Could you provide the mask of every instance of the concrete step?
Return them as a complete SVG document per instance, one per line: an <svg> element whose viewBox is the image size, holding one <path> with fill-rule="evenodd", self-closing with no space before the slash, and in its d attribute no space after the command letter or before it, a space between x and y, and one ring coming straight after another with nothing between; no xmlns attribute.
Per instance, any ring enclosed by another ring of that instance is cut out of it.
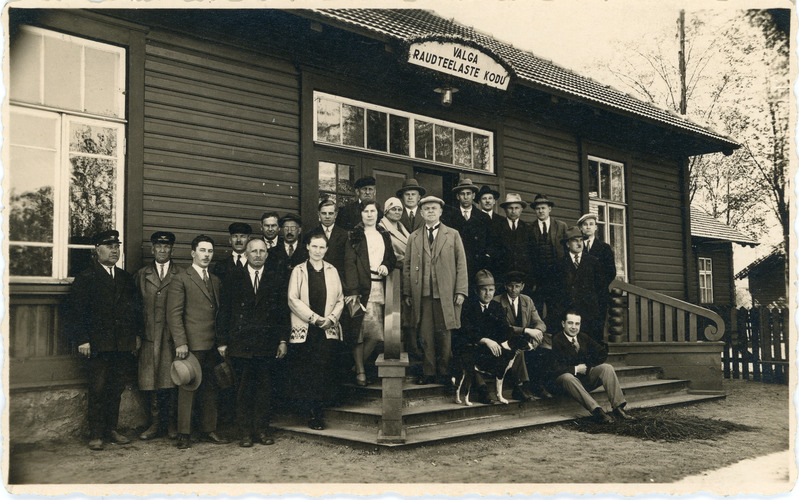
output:
<svg viewBox="0 0 799 500"><path fill-rule="evenodd" d="M519 412L515 413L477 416L452 422L448 425L418 425L407 428L407 439L405 444L383 444L377 442L377 426L348 427L338 425L328 420L326 429L318 431L308 428L305 421L297 417L283 416L273 422L274 427L292 432L367 444L387 446L404 446L501 431L550 424L567 421L588 415L586 411L575 402L570 405L546 401L534 401L523 404L507 405L518 407ZM639 402L628 400L628 409L676 406L723 399L724 394L692 394L683 392L650 398Z"/></svg>

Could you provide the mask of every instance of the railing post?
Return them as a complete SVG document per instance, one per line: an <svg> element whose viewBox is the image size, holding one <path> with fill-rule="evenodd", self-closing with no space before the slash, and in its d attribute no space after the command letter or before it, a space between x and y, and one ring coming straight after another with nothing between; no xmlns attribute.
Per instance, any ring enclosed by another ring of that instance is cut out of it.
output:
<svg viewBox="0 0 799 500"><path fill-rule="evenodd" d="M608 312L608 331L609 337L607 342L611 343L623 342L623 334L625 330L624 325L624 311L625 299L620 289L616 288L612 288L610 292L611 296L611 306Z"/></svg>
<svg viewBox="0 0 799 500"><path fill-rule="evenodd" d="M387 278L386 285L384 316L384 353L378 356L376 363L378 374L382 381L382 416L377 441L381 443L404 443L406 439L406 433L403 421L403 385L407 366L409 366L408 354L401 351L401 309L400 274L398 270L393 270Z"/></svg>

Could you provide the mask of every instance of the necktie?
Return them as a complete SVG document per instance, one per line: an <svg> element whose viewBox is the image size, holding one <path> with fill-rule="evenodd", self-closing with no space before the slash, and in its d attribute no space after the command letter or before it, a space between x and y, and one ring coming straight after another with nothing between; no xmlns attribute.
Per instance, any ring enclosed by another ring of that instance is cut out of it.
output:
<svg viewBox="0 0 799 500"><path fill-rule="evenodd" d="M159 277L162 281L164 278L164 264L159 264Z"/></svg>
<svg viewBox="0 0 799 500"><path fill-rule="evenodd" d="M514 316L514 320L515 326L519 327L523 326L519 309L519 300L517 297L517 299L513 305Z"/></svg>
<svg viewBox="0 0 799 500"><path fill-rule="evenodd" d="M481 303L482 312L485 312L487 309L487 304L483 304Z"/></svg>
<svg viewBox="0 0 799 500"><path fill-rule="evenodd" d="M210 293L211 289L212 291L211 287L207 269L203 269L203 274L202 278L206 287Z"/></svg>
<svg viewBox="0 0 799 500"><path fill-rule="evenodd" d="M470 212L465 210L464 209L463 214L464 219L468 221L469 220L469 216Z"/></svg>
<svg viewBox="0 0 799 500"><path fill-rule="evenodd" d="M414 226L415 218L415 211L411 209L409 219L411 228L415 227Z"/></svg>
<svg viewBox="0 0 799 500"><path fill-rule="evenodd" d="M437 226L429 228L428 229L429 233L428 240L431 247L433 246L434 240L434 231L439 227Z"/></svg>
<svg viewBox="0 0 799 500"><path fill-rule="evenodd" d="M515 221L512 221L512 231L516 231L517 227L517 221L513 220Z"/></svg>
<svg viewBox="0 0 799 500"><path fill-rule="evenodd" d="M255 272L254 283L254 290L255 294L257 294L259 285L259 271L257 271Z"/></svg>
<svg viewBox="0 0 799 500"><path fill-rule="evenodd" d="M241 255L237 255L237 260L236 265L240 268L244 267L243 266L241 260Z"/></svg>
<svg viewBox="0 0 799 500"><path fill-rule="evenodd" d="M590 245L590 240L587 240L586 243L586 252L590 252L591 244Z"/></svg>
<svg viewBox="0 0 799 500"><path fill-rule="evenodd" d="M294 252L294 245L291 245L290 243L287 254L289 258L291 258Z"/></svg>
<svg viewBox="0 0 799 500"><path fill-rule="evenodd" d="M572 343L574 347L575 351L579 351L579 347L580 345L578 341L576 336L572 338Z"/></svg>
<svg viewBox="0 0 799 500"><path fill-rule="evenodd" d="M108 269L109 275L110 275L113 280L114 278L114 268L113 266L109 266Z"/></svg>
<svg viewBox="0 0 799 500"><path fill-rule="evenodd" d="M574 257L574 262L575 268L578 268L579 266L580 254L575 254Z"/></svg>
<svg viewBox="0 0 799 500"><path fill-rule="evenodd" d="M325 230L326 239L329 240L331 236L332 229L330 227L326 227Z"/></svg>
<svg viewBox="0 0 799 500"><path fill-rule="evenodd" d="M547 231L547 226L546 222L543 222L542 224L543 228L542 233L542 239L546 240L548 236Z"/></svg>

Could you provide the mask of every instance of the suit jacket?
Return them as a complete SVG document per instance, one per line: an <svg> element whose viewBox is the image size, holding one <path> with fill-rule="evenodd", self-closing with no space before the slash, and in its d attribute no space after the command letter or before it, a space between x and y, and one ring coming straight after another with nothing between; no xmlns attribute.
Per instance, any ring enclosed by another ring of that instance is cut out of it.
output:
<svg viewBox="0 0 799 500"><path fill-rule="evenodd" d="M138 270L134 278L142 302L144 322L144 335L138 359L139 366L138 377L140 390L150 390L175 387L171 380L170 371L174 348L171 344L172 339L166 324L166 301L168 289L171 282L178 273L184 270L172 261L163 280L159 277L155 261Z"/></svg>
<svg viewBox="0 0 799 500"><path fill-rule="evenodd" d="M524 334L524 328L538 329L542 332L546 332L546 325L539 315L532 299L528 296L521 294L518 299L522 326L517 326L512 308L507 294L503 294L492 299L501 305L506 322L510 325L517 334Z"/></svg>
<svg viewBox="0 0 799 500"><path fill-rule="evenodd" d="M208 290L202 279L193 266L190 265L174 276L168 289L166 308L167 308L167 324L176 348L187 344L190 351L210 350L216 345L216 320L220 303L220 279L210 272L209 277L212 291Z"/></svg>
<svg viewBox="0 0 799 500"><path fill-rule="evenodd" d="M339 209L335 224L347 231L351 230L358 224L362 222L361 212L362 206L360 200L355 200ZM383 215L382 209L378 206L376 206L378 213L378 222Z"/></svg>
<svg viewBox="0 0 799 500"><path fill-rule="evenodd" d="M290 275L291 270L297 265L308 260L308 251L304 239L299 239L295 244L295 249L291 257L288 256L285 246L285 241L281 240L279 245L269 250L269 256L281 261L285 267L284 274L286 278Z"/></svg>
<svg viewBox="0 0 799 500"><path fill-rule="evenodd" d="M348 232L340 227L338 224L334 224L331 231L331 235L328 241L328 248L324 260L334 266L338 272L343 281L344 271L345 248L348 237ZM324 236L324 231L321 224L306 235L305 244L307 244L313 234L320 234Z"/></svg>
<svg viewBox="0 0 799 500"><path fill-rule="evenodd" d="M424 226L424 220L420 213L420 207L415 207L414 222L415 223L411 224L407 211L405 207L403 207L403 212L400 221L408 232L409 234L413 232L420 227Z"/></svg>
<svg viewBox="0 0 799 500"><path fill-rule="evenodd" d="M289 327L289 313L285 291L287 286L282 262L268 257L259 274L260 282L257 295L254 291L248 268L234 275L222 293L220 310L217 322L219 345L228 345L227 356L249 358L253 356L274 356L281 340L288 341Z"/></svg>
<svg viewBox="0 0 799 500"><path fill-rule="evenodd" d="M580 314L585 325L599 316L599 299L602 283L599 261L594 257L582 251L579 267L576 270L569 252L560 260L556 269L558 297L558 313L556 318L562 318L564 313L570 309L574 309Z"/></svg>
<svg viewBox="0 0 799 500"><path fill-rule="evenodd" d="M361 303L365 306L368 302L371 290L372 277L378 278L372 274L369 259L367 241L364 234L364 226L358 226L350 232L345 251L345 269L344 296L359 295ZM378 227L377 230L383 239L384 251L381 265L385 265L390 272L396 267L396 260L390 236L386 231Z"/></svg>
<svg viewBox="0 0 799 500"><path fill-rule="evenodd" d="M583 363L587 365L588 369L601 364L606 361L608 353L606 348L595 341L588 335L582 332L578 333L577 338L579 345L579 350L575 351L574 347L563 331L561 331L553 336L552 344L553 364L550 368L550 372L551 376L556 377L567 372L575 375L575 366ZM578 378L584 376L578 374Z"/></svg>
<svg viewBox="0 0 799 500"><path fill-rule="evenodd" d="M477 297L471 296L464 302L461 314L461 329L452 335L452 349L456 351L468 345L477 345L482 338L488 338L498 343L508 340L515 335L514 329L505 321L505 312L499 302L491 301L484 313Z"/></svg>
<svg viewBox="0 0 799 500"><path fill-rule="evenodd" d="M607 291L607 288L611 282L615 279L617 272L614 253L610 245L602 241L595 237L592 245L589 254L595 257L599 260L603 288Z"/></svg>
<svg viewBox="0 0 799 500"><path fill-rule="evenodd" d="M133 351L136 347L136 337L141 335L142 325L141 304L133 278L130 274L118 267L114 268L114 279L96 260L91 265L76 276L66 305L67 319L65 326L74 342L78 345L90 343L91 352L124 351Z"/></svg>
<svg viewBox="0 0 799 500"><path fill-rule="evenodd" d="M234 259L234 253L233 252L224 259L216 262L213 267L213 273L218 277L219 277L223 287L230 274L234 272L239 272L242 270L237 265Z"/></svg>
<svg viewBox="0 0 799 500"><path fill-rule="evenodd" d="M566 223L557 219L551 217L547 229L554 252L554 258L549 265L554 265L564 256L565 252L564 246L561 241L567 229ZM534 257L539 266L545 266L547 263L542 254L541 244L539 242L541 235L539 224L537 219L531 223L532 229L532 242L534 249Z"/></svg>
<svg viewBox="0 0 799 500"><path fill-rule="evenodd" d="M423 226L412 233L409 237L403 272L402 292L404 297L411 297L413 310L413 325L417 328L421 319L422 282L424 278L423 261L425 252L430 256L432 264L436 269L438 285L438 293L443 311L446 329L460 328L460 320L461 306L455 306L454 298L457 293L468 297L468 281L465 252L458 232L441 223L432 249L428 246L426 226Z"/></svg>
<svg viewBox="0 0 799 500"><path fill-rule="evenodd" d="M532 227L526 222L518 219L516 232L511 229L506 219L503 223L498 223L494 226L494 234L491 239L493 250L489 252L492 256L493 266L492 272L497 276L502 276L512 270L524 272L528 277L528 282L533 279L533 254Z"/></svg>
<svg viewBox="0 0 799 500"><path fill-rule="evenodd" d="M444 218L444 223L456 230L460 233L467 259L467 269L471 282L476 272L486 267L486 256L487 252L486 248L489 232L492 228L492 223L490 218L476 206L472 207L470 217L468 222L463 216L460 206L448 210L448 217Z"/></svg>

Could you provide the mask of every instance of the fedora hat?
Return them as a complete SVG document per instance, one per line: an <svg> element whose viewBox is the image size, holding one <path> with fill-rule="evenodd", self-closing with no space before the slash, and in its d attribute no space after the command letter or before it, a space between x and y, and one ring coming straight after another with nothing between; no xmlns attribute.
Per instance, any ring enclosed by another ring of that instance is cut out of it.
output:
<svg viewBox="0 0 799 500"><path fill-rule="evenodd" d="M473 184L472 180L468 178L465 178L460 180L459 184L452 189L452 193L459 193L460 191L468 189L469 190L476 194L480 190L477 186Z"/></svg>
<svg viewBox="0 0 799 500"><path fill-rule="evenodd" d="M234 385L235 381L234 373L229 360L226 358L214 367L214 374L217 384L220 389L225 389Z"/></svg>
<svg viewBox="0 0 799 500"><path fill-rule="evenodd" d="M582 240L584 237L581 230L576 226L572 226L565 231L563 238L562 236L561 242L564 243L572 239L576 238Z"/></svg>
<svg viewBox="0 0 799 500"><path fill-rule="evenodd" d="M589 219L593 219L598 222L598 218L597 214L592 213L589 213L582 215L578 220L576 225L579 226L585 221Z"/></svg>
<svg viewBox="0 0 799 500"><path fill-rule="evenodd" d="M396 191L396 196L401 199L404 192L411 190L415 190L419 192L420 197L424 196L426 192L424 188L419 185L418 181L414 178L407 178L400 189Z"/></svg>
<svg viewBox="0 0 799 500"><path fill-rule="evenodd" d="M521 204L522 208L527 208L527 203L522 200L520 195L516 193L506 193L506 197L504 202L500 203L500 207L504 208L512 203L516 203Z"/></svg>
<svg viewBox="0 0 799 500"><path fill-rule="evenodd" d="M534 199L535 200L531 203L531 207L535 208L537 205L542 204L546 204L550 206L550 207L554 207L555 205L552 201L548 200L547 196L542 194L538 194Z"/></svg>
<svg viewBox="0 0 799 500"><path fill-rule="evenodd" d="M490 186L486 185L483 185L478 192L476 196L477 199L479 200L483 195L487 194L491 194L496 199L494 200L498 200L500 196L500 192L493 190Z"/></svg>
<svg viewBox="0 0 799 500"><path fill-rule="evenodd" d="M170 372L171 378L174 384L181 387L185 390L190 391L194 391L198 388L202 381L202 371L198 360L193 353L189 352L187 358L183 359L175 359L172 364Z"/></svg>
<svg viewBox="0 0 799 500"><path fill-rule="evenodd" d="M487 270L484 269L477 272L475 276L475 283L477 287L487 286L491 285L495 285L495 281L493 275Z"/></svg>

